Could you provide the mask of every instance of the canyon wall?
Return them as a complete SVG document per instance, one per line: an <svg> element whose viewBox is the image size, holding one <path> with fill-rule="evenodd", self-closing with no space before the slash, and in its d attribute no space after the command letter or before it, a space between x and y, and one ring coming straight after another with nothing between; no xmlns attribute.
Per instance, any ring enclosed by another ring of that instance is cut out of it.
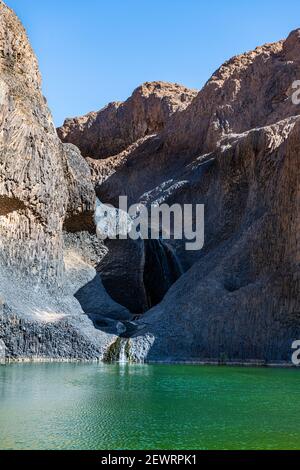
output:
<svg viewBox="0 0 300 470"><path fill-rule="evenodd" d="M41 79L36 58L28 41L25 30L13 12L1 0L0 5L0 336L9 359L98 359L102 357L106 344L110 344L116 330L115 323L110 326L107 334L94 328L93 319L89 318L75 297L76 293L97 276L95 267L105 253L104 245L97 240L93 218L96 198L88 165L75 146L63 144L58 137L45 99L41 90ZM99 281L98 286L98 306L100 314L130 315L125 309L112 301Z"/></svg>
<svg viewBox="0 0 300 470"><path fill-rule="evenodd" d="M284 41L263 46L229 60L216 71L204 87L190 103L169 116L162 129L141 138L117 154L101 160L90 151L87 159L92 171L92 175L98 197L106 203L117 204L119 195L127 195L130 203L205 204L205 246L200 252L186 252L183 241L170 242L186 272L171 288L161 303L147 312L140 320L148 325L131 336L126 347L132 360L197 360L202 359L227 360L290 361L292 342L300 335L299 270L299 125L300 106L292 103L293 82L300 77L300 35L297 29Z"/></svg>
<svg viewBox="0 0 300 470"><path fill-rule="evenodd" d="M234 58L222 65L198 93L180 85L161 82L145 83L124 103L111 103L106 108L79 118L67 119L57 134L41 88L38 65L23 28L13 12L0 0L0 337L9 359L117 360L122 348L129 360L178 361L233 361L290 362L292 342L300 338L299 205L300 106L292 103L293 82L300 78L300 32L295 31L284 41L263 46ZM117 205L119 195L127 195L130 203L205 204L205 244L201 251L185 251L185 239L152 242L120 240L101 241L97 236L94 216L96 195L102 203Z"/></svg>

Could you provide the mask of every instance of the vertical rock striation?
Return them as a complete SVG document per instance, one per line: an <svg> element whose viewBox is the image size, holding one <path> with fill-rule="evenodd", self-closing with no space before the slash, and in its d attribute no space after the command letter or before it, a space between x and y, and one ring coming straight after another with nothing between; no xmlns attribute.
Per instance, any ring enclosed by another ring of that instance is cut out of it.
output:
<svg viewBox="0 0 300 470"><path fill-rule="evenodd" d="M76 147L60 143L51 115L41 91L41 79L36 58L29 43L24 29L14 13L1 0L0 5L0 298L0 342L5 345L5 355L9 358L44 359L51 358L63 360L76 359L100 359L104 350L114 339L114 328L110 328L111 333L95 329L92 321L73 295L96 276L95 266L103 254L103 246L95 241L93 218L95 207L95 194L88 165ZM103 315L123 309L111 300L99 283L98 313ZM64 247L64 232L68 247Z"/></svg>
<svg viewBox="0 0 300 470"><path fill-rule="evenodd" d="M125 103L113 103L99 112L68 120L58 132L64 144L58 139L49 110L41 92L41 82L37 62L22 26L12 11L0 0L0 341L6 357L15 358L170 360L195 360L227 358L231 360L290 361L292 342L300 337L299 212L300 106L292 104L293 82L300 78L300 30L293 31L285 41L267 45L233 58L219 68L199 93L181 86L161 82L147 83L137 89ZM119 195L128 195L130 203L205 204L205 245L203 251L186 253L183 241L176 240L168 250L158 242L150 241L145 251L143 243L131 243L113 240L105 245L96 237L93 217L95 206L95 185L98 196L103 203L116 202ZM150 302L153 307L135 323L131 313L141 313ZM178 266L182 264L186 273L179 277Z"/></svg>
<svg viewBox="0 0 300 470"><path fill-rule="evenodd" d="M0 228L0 260L14 269L21 270L23 274L36 276L41 280L61 283L63 271L62 226L67 204L67 196L62 159L62 147L58 141L50 113L41 92L41 80L36 59L27 39L24 29L12 11L1 2L0 7L0 197L1 205Z"/></svg>

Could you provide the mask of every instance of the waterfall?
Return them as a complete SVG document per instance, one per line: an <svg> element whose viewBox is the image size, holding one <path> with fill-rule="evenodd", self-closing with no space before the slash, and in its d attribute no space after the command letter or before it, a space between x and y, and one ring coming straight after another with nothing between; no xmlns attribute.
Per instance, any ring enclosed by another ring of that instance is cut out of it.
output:
<svg viewBox="0 0 300 470"><path fill-rule="evenodd" d="M145 258L144 281L145 288L148 300L149 308L158 304L163 298L169 289L183 273L182 267L176 254L170 246L164 240L158 239L160 240L145 240Z"/></svg>
<svg viewBox="0 0 300 470"><path fill-rule="evenodd" d="M126 338L118 337L108 348L103 358L104 362L116 362L122 364L128 363L130 360L130 343L128 338Z"/></svg>
<svg viewBox="0 0 300 470"><path fill-rule="evenodd" d="M128 340L123 338L122 339L120 338L119 352L119 356L118 361L119 363L123 364L128 362L127 354L126 353L126 349Z"/></svg>

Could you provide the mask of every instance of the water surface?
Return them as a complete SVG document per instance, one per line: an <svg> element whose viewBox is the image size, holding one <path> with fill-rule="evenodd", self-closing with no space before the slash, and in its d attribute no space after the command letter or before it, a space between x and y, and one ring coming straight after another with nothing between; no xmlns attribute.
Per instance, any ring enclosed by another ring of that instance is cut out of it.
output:
<svg viewBox="0 0 300 470"><path fill-rule="evenodd" d="M210 367L179 365L151 365L17 364L0 367L0 449L300 449L300 370Z"/></svg>

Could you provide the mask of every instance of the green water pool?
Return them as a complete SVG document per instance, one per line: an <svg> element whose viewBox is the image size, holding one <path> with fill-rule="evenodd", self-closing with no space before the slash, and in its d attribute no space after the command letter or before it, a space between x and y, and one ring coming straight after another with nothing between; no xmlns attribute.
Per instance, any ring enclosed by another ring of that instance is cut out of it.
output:
<svg viewBox="0 0 300 470"><path fill-rule="evenodd" d="M154 365L16 364L0 367L0 449L198 449L300 449L300 370L284 369L208 367L181 365Z"/></svg>

